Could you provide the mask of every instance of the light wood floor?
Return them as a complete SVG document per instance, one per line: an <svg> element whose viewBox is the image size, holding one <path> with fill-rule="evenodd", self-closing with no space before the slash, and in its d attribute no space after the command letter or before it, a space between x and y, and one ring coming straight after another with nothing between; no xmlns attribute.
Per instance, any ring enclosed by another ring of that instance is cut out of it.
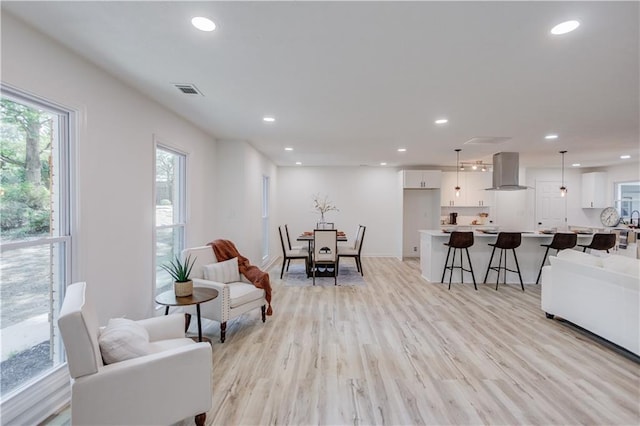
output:
<svg viewBox="0 0 640 426"><path fill-rule="evenodd" d="M571 424L640 425L640 365L601 342L561 321L546 319L540 308L540 286L528 285L524 293L516 286L479 285L477 293L470 284L453 284L450 292L444 284L428 283L420 277L418 261L387 258L363 258L366 286L288 287L273 272L273 315L261 324L258 310L229 323L226 343L219 343L217 322L204 328L213 342L213 408L207 415L207 425L321 424L326 425L406 425L415 424L566 425Z"/></svg>
<svg viewBox="0 0 640 426"><path fill-rule="evenodd" d="M522 424L555 425L580 424L625 425L640 424L640 365L562 321L546 319L540 308L540 286L528 285L524 293L515 285L500 286L497 293L492 285L481 285L476 293L471 285L454 284L449 292L444 284L429 283L421 278L418 260L401 261L393 258L363 258L366 286L344 287L287 287L273 274L273 315L262 325L257 312L243 316L228 326L226 343L218 343L217 324L208 330L213 341L214 406L207 416L207 425L297 424L354 425L387 424Z"/></svg>

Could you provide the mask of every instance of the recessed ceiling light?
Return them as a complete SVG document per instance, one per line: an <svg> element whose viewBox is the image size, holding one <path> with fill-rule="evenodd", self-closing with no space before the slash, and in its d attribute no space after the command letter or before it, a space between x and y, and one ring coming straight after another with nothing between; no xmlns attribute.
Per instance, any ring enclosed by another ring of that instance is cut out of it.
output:
<svg viewBox="0 0 640 426"><path fill-rule="evenodd" d="M550 140L557 139L558 137L558 135L556 134L549 134L545 136L545 139Z"/></svg>
<svg viewBox="0 0 640 426"><path fill-rule="evenodd" d="M298 161L294 164L298 165L302 165L302 162Z"/></svg>
<svg viewBox="0 0 640 426"><path fill-rule="evenodd" d="M216 26L214 22L209 19L205 17L194 17L191 21L192 25L196 28L202 31L210 32L214 30L215 30Z"/></svg>
<svg viewBox="0 0 640 426"><path fill-rule="evenodd" d="M444 119L439 119L435 120L435 124L444 124L448 123L448 119L442 118Z"/></svg>
<svg viewBox="0 0 640 426"><path fill-rule="evenodd" d="M380 166L385 166L388 164L386 162L382 162L381 161Z"/></svg>
<svg viewBox="0 0 640 426"><path fill-rule="evenodd" d="M293 148L291 147L285 147L284 150L287 151L293 151Z"/></svg>
<svg viewBox="0 0 640 426"><path fill-rule="evenodd" d="M620 158L623 159L629 159L632 157L629 155L621 155Z"/></svg>
<svg viewBox="0 0 640 426"><path fill-rule="evenodd" d="M263 121L268 122L275 122L275 118L274 117L266 116L264 118L263 116Z"/></svg>
<svg viewBox="0 0 640 426"><path fill-rule="evenodd" d="M576 29L580 24L578 21L574 20L569 20L571 21L566 21L559 24L555 26L551 29L551 34L558 35L560 35L568 33Z"/></svg>
<svg viewBox="0 0 640 426"><path fill-rule="evenodd" d="M574 163L573 162L572 167L578 167L582 165L579 163Z"/></svg>
<svg viewBox="0 0 640 426"><path fill-rule="evenodd" d="M405 152L408 150L405 148L398 148L397 151L400 152Z"/></svg>

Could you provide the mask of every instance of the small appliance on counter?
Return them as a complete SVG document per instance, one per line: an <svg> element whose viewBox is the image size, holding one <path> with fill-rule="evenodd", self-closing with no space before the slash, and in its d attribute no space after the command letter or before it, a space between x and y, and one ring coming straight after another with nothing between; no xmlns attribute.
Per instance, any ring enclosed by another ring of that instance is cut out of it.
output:
<svg viewBox="0 0 640 426"><path fill-rule="evenodd" d="M456 225L457 223L457 219L458 213L456 212L451 212L453 213L449 213L449 224L452 225Z"/></svg>

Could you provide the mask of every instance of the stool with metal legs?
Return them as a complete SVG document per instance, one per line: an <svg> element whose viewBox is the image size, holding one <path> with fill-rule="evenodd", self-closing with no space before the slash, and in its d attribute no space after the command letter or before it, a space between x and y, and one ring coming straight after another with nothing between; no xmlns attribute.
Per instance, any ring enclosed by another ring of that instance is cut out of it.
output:
<svg viewBox="0 0 640 426"><path fill-rule="evenodd" d="M504 270L503 284L506 284L506 275L507 271L516 273L517 271L522 289L524 292L524 287L516 254L515 249L521 245L521 233L517 232L500 232L498 234L496 242L487 245L493 246L492 253L484 279L484 283L486 283L490 269L497 272L496 287L496 291L498 288L500 270ZM517 270L507 269L507 257L508 250L512 251ZM496 248L500 250L500 256L498 266L491 266L493 258ZM503 254L504 256L504 267L502 264Z"/></svg>
<svg viewBox="0 0 640 426"><path fill-rule="evenodd" d="M578 245L583 248L583 252L585 252L587 248L593 250L606 250L607 253L609 253L609 249L614 248L616 241L616 234L610 233L597 233L593 235L592 242L588 245Z"/></svg>
<svg viewBox="0 0 640 426"><path fill-rule="evenodd" d="M539 273L536 280L536 284L538 284L541 277L541 272L547 258L548 253L549 249L553 249L557 250L557 254L560 250L569 249L575 247L577 243L577 234L573 233L556 233L553 238L550 244L541 244L542 247L547 247L540 267Z"/></svg>
<svg viewBox="0 0 640 426"><path fill-rule="evenodd" d="M441 281L444 282L444 278L447 270L450 270L449 285L449 289L451 288L451 284L453 272L454 269L460 269L461 277L461 283L463 283L463 276L464 272L470 272L473 280L475 290L477 290L476 280L474 275L471 261L468 250L474 243L474 236L473 232L456 232L451 232L449 242L444 244L449 246ZM463 258L462 251L463 249L466 253L470 269L465 269L463 266ZM455 264L456 252L459 248L460 252L460 266L454 266ZM453 257L450 265L448 265L449 258L451 251L453 248Z"/></svg>

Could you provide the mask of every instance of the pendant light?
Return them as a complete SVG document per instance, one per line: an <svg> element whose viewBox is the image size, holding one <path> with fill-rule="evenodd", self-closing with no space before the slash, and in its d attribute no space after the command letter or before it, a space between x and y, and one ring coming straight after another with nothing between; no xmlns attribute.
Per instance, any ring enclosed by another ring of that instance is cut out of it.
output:
<svg viewBox="0 0 640 426"><path fill-rule="evenodd" d="M455 196L458 197L460 196L460 191L461 189L459 185L459 168L460 170L459 163L459 153L462 149L455 149L455 150L457 154L456 173L456 183L455 192Z"/></svg>
<svg viewBox="0 0 640 426"><path fill-rule="evenodd" d="M567 193L567 189L564 184L564 156L567 151L565 150L561 151L558 152L562 155L562 183L560 189L560 193L561 197L565 197L566 193Z"/></svg>

